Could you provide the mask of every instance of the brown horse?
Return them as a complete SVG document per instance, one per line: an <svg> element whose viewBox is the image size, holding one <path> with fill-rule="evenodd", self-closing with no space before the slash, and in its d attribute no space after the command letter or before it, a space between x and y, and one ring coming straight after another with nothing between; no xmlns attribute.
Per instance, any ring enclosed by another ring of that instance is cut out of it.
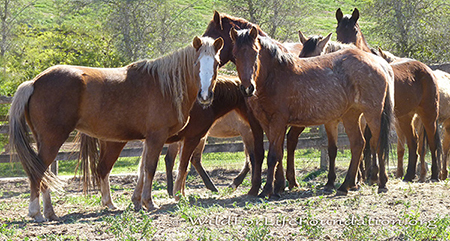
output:
<svg viewBox="0 0 450 241"><path fill-rule="evenodd" d="M398 160L397 177L403 177L403 167L404 143L406 140L410 151L410 162L417 161L417 142L413 126L412 119L416 113L422 119L430 125L436 121L437 113L437 99L438 97L436 81L430 70L423 64L417 61L407 61L399 62L399 59L387 52L383 52L379 50L380 55L389 62L394 63L398 63L392 65L395 77L395 112L397 120L396 130L398 134ZM314 36L306 40L306 39L300 31L299 35L304 47L300 55L304 56L308 54L324 54L334 52L340 49L351 48L355 48L354 45L343 44L338 42L329 41L329 38L323 38L320 36ZM435 127L426 126L427 133L431 128L432 131L427 139L431 137L433 141L429 142L431 151L436 153L436 147L433 149L434 140L438 141L437 145L439 146L439 136L436 132ZM420 180L426 179L423 170Z"/></svg>
<svg viewBox="0 0 450 241"><path fill-rule="evenodd" d="M93 68L74 66L54 66L41 73L31 81L25 82L19 86L10 109L10 142L21 162L30 180L30 195L29 215L37 221L44 221L40 210L39 193L43 192L44 214L47 219L53 220L57 219L52 206L50 196L50 188L54 186L54 177L46 170L57 154L60 147L75 128L88 135L109 142L118 143L136 139L144 139L146 151L143 164L145 179L142 199L133 199L135 207L139 208L143 205L149 210L155 208L151 195L151 187L159 155L166 139L180 130L186 122L191 108L196 99L205 104L209 104L217 73L219 52L223 45L223 39L200 38L195 37L192 45L161 58L136 62L122 68ZM35 153L29 142L26 124L27 122L37 143L38 153Z"/></svg>
<svg viewBox="0 0 450 241"><path fill-rule="evenodd" d="M348 44L353 43L358 48L364 51L373 53L376 52L371 49L368 45L362 32L357 22L359 18L359 11L356 7L351 15L344 15L339 7L336 12L337 26L336 30L337 36L337 41Z"/></svg>
<svg viewBox="0 0 450 241"><path fill-rule="evenodd" d="M246 175L250 170L251 159L254 159L254 141L250 125L249 124L247 118L243 118L239 113L240 112L232 111L220 118L211 126L207 134L200 141L200 142L194 150L191 157L190 161L197 171L205 184L206 188L214 192L219 192L201 165L201 159L207 137L223 138L227 138L241 136L244 144L244 151L246 158L245 164L239 175L235 177L230 185L230 188L235 189L241 184ZM165 158L167 181L167 189L170 196L173 196L173 177L172 173L175 160L179 150L182 146L182 142L180 140L179 142L170 144ZM192 119L188 126L193 124Z"/></svg>
<svg viewBox="0 0 450 241"><path fill-rule="evenodd" d="M403 180L410 181L415 177L415 173L417 160L417 137L411 122L415 112L419 115L423 121L432 154L432 180L437 180L439 175L439 163L440 142L437 130L437 123L439 96L435 78L431 70L424 64L414 60L400 59L394 61L384 54L383 57L390 62L395 74L395 114L398 121L396 127L399 141L406 139L409 151L408 170ZM355 8L352 15L343 15L340 9L337 10L336 17L338 24L336 29L338 41L345 43L353 43L359 48L367 52L377 53L369 48L357 22L359 18L359 11ZM398 154L398 166L396 176L400 178L403 176L403 158L403 153ZM372 164L372 175L377 169ZM398 151L402 152L402 147ZM399 142L400 146L404 144Z"/></svg>
<svg viewBox="0 0 450 241"><path fill-rule="evenodd" d="M440 150L441 146L437 123L439 111L439 93L437 79L431 69L423 63L415 60L403 58L399 58L385 51L379 50L380 56L390 63L394 71L395 79L395 111L397 119L398 151L398 159L396 177L400 179L403 175L403 167L404 145L405 139L407 144L409 153L408 164L408 168L404 180L411 181L415 177L417 160L418 155L417 150L417 137L413 122L414 114L418 115L425 129L426 135L431 153L432 159L432 171L431 180L438 180L440 168ZM421 181L425 181L425 169L423 169L419 178ZM424 161L421 165L424 166Z"/></svg>
<svg viewBox="0 0 450 241"><path fill-rule="evenodd" d="M240 90L240 82L238 78L233 76L218 76L215 84L214 93L214 98L211 104L206 107L196 103L192 108L189 114L190 118L188 123L180 132L166 140L167 143L174 143L168 146L168 151L165 158L168 189L169 195L181 191L180 194L184 196L184 189L186 176L187 166L190 160L202 178L208 189L214 191L218 191L212 182L201 164L201 156L204 145L204 140L209 130L212 135L228 136L236 134L234 128L238 128L239 132L243 137L248 159L241 174L237 176L231 185L237 187L242 181L249 169L247 163L255 158L253 138L250 123L254 118L248 111L245 100ZM82 158L83 167L91 167L90 171L100 185L102 200L102 204L106 206L110 209L116 209L110 195L109 174L126 142L112 142L100 141L100 158L97 157L97 147L92 138L84 137L81 142L80 148L91 155L89 158ZM183 143L178 174L175 189L173 187L173 178L172 174L175 158L177 154L180 143ZM140 177L135 192L136 195L142 193L142 169L140 169ZM83 176L89 176L89 169L83 168ZM230 131L231 128L233 133L223 133L224 129ZM82 178L85 182L90 180L90 178ZM228 119L223 120L219 119L223 116ZM179 195L174 197L179 200ZM133 198L138 199L137 195ZM231 110L235 110L228 114ZM214 127L210 128L215 123Z"/></svg>
<svg viewBox="0 0 450 241"><path fill-rule="evenodd" d="M371 144L378 156L382 173L379 184L379 192L386 191L387 176L385 170L384 161L388 151L388 141L391 115L392 111L391 103L393 90L393 73L391 67L377 56L371 55L357 49L351 49L313 58L301 59L284 52L268 37L259 36L256 27L249 30L232 30L230 34L234 44L233 52L238 73L241 80L244 92L252 96L249 100L249 105L262 126L269 140L268 167L268 173L267 182L260 196L276 195L285 187L281 161L283 149L284 134L288 125L301 127L305 126L318 125L342 120L350 140L352 152L352 158L349 170L343 183L339 189L339 193L346 194L351 186L355 185L355 178L364 145L364 140L359 125L361 114L365 115L367 122L374 134ZM254 174L259 174L261 167L255 166ZM277 167L275 186L274 187L275 166Z"/></svg>
<svg viewBox="0 0 450 241"><path fill-rule="evenodd" d="M257 28L259 36L268 36L265 32L260 29L258 25L250 23L250 22L242 18L235 17L225 14L219 14L216 10L212 19L203 35L215 38L220 37L224 38L224 46L221 52L220 59L221 57L221 64L225 64L229 61L235 62L232 52L233 47L233 43L230 37L230 30L233 28L238 30L241 29L250 29L253 27ZM294 126L290 128L289 133L293 133L287 135L287 145L289 150L296 147L298 141L298 137L305 128ZM291 53L295 55L299 54L302 48L302 43L280 43L275 41L278 46L282 51ZM298 187L299 185L295 179L295 167L288 162L286 173L287 173L287 178L289 182L289 188ZM249 193L251 195L257 194L259 188L256 187L258 180L254 180L256 181ZM255 143L259 143L257 140Z"/></svg>

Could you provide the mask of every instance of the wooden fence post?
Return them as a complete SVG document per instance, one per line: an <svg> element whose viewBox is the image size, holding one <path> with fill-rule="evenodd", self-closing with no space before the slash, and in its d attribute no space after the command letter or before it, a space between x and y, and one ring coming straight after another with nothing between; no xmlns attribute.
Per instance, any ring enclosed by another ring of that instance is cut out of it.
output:
<svg viewBox="0 0 450 241"><path fill-rule="evenodd" d="M321 140L320 149L321 154L320 155L320 169L326 169L328 165L328 154L327 145L324 143L327 143L327 137L324 125L320 125L319 128L319 135Z"/></svg>
<svg viewBox="0 0 450 241"><path fill-rule="evenodd" d="M58 173L58 160L54 160L51 165L50 170L51 168L51 172L53 172L57 177Z"/></svg>

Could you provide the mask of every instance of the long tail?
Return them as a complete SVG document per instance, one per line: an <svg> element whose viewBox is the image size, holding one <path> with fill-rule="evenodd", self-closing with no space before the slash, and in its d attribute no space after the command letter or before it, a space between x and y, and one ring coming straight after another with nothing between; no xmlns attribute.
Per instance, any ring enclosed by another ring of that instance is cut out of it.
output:
<svg viewBox="0 0 450 241"><path fill-rule="evenodd" d="M9 135L9 142L11 146L11 161L15 161L17 157L20 161L31 183L43 185L57 189L60 188L58 179L53 173L47 170L47 167L34 150L30 144L31 140L29 134L26 123L25 113L27 110L29 100L34 91L33 81L27 81L20 85L13 99L9 113L9 122L10 126Z"/></svg>
<svg viewBox="0 0 450 241"><path fill-rule="evenodd" d="M97 167L99 159L98 144L98 139L79 132L76 137L76 141L80 143L80 149L79 160L78 164L76 168L76 173L79 167L82 171L83 190L84 194L88 192L91 186L94 187L98 185L99 181L99 177L97 171Z"/></svg>
<svg viewBox="0 0 450 241"><path fill-rule="evenodd" d="M383 158L388 163L389 157L389 153L390 141L389 143L390 131L391 127L393 118L393 101L392 96L390 92L392 91L391 88L388 88L387 91L381 119L381 123L380 136L378 144L382 152Z"/></svg>

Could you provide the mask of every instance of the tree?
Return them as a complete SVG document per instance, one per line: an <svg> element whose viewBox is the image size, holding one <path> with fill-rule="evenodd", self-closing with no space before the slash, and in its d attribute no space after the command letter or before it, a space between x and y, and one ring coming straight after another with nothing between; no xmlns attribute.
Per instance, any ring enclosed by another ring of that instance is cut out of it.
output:
<svg viewBox="0 0 450 241"><path fill-rule="evenodd" d="M307 11L307 5L305 1L301 0L261 0L263 1L255 0L226 0L227 4L232 12L236 15L246 18L251 22L259 25L271 37L284 41L291 39L297 42L297 32L302 24L302 16L304 16Z"/></svg>
<svg viewBox="0 0 450 241"><path fill-rule="evenodd" d="M415 58L425 62L442 62L450 60L450 52L447 50L450 43L450 32L447 30L450 23L450 6L446 0L374 0L369 2L364 9L368 16L374 19L377 24L372 30L374 39L378 36L382 37L383 48L390 50L396 54L401 56Z"/></svg>

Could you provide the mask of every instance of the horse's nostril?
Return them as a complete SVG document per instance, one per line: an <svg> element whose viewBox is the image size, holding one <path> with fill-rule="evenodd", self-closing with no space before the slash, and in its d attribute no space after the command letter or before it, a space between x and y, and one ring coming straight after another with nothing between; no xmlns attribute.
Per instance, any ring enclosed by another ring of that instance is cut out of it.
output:
<svg viewBox="0 0 450 241"><path fill-rule="evenodd" d="M253 84L251 84L248 88L248 92L249 96L251 93L252 95L255 89Z"/></svg>

